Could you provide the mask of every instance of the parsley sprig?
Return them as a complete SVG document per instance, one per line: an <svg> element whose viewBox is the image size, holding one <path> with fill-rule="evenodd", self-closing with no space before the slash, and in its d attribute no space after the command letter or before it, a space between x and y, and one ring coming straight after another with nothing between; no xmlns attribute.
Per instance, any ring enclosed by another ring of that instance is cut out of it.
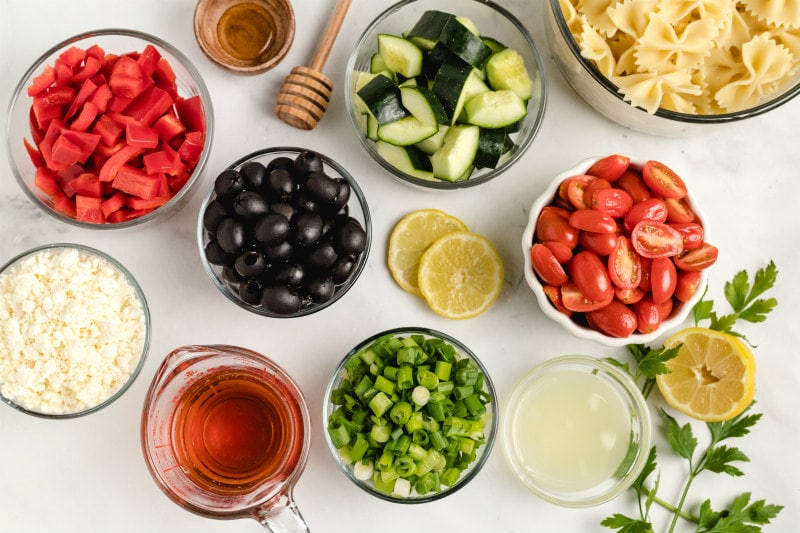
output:
<svg viewBox="0 0 800 533"><path fill-rule="evenodd" d="M672 533L680 519L693 523L696 533L757 533L783 510L783 506L768 504L763 500L751 501L751 492L745 492L737 496L725 509L713 510L710 498L699 504L696 516L684 511L692 483L703 472L720 473L736 477L744 476L738 463L749 462L748 456L739 449L722 442L729 439L744 437L761 418L761 414L747 414L752 404L745 411L728 421L705 423L711 439L706 449L698 452L698 442L690 423L680 425L675 418L662 409L660 413L666 421L666 438L671 450L687 462L688 474L678 503L674 505L660 498L657 494L661 476L657 469L657 453L655 445L651 448L644 469L632 485L639 502L639 517L631 517L617 513L602 521L601 525L621 533L653 533L654 529L650 516L652 506L655 502L673 515L667 532ZM745 336L732 329L738 320L754 323L763 322L777 304L776 298L761 298L762 294L774 286L779 271L771 260L768 265L756 272L751 283L749 274L744 270L740 271L725 286L724 295L732 309L731 313L720 315L714 310L714 301L705 299L705 294L692 310L696 327L702 320L709 320L708 328L738 336L753 346ZM608 360L627 371L640 386L646 399L652 391L658 375L670 372L666 363L677 355L681 346L652 348L642 344L632 344L627 347L636 364L633 370L627 362ZM646 485L653 476L652 486Z"/></svg>

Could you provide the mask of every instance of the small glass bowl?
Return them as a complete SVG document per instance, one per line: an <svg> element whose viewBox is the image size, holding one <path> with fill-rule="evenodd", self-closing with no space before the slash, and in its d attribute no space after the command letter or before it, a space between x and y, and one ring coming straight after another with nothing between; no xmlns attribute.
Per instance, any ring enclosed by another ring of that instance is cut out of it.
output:
<svg viewBox="0 0 800 533"><path fill-rule="evenodd" d="M692 308L703 295L707 282L708 270L702 270L698 289L689 301L682 303L676 301L670 315L656 330L650 333L640 333L636 331L627 337L613 337L578 323L570 317L555 308L544 291L544 286L533 270L530 251L534 240L537 221L542 208L550 204L557 195L559 186L568 177L584 174L600 157L594 157L582 161L573 167L559 174L533 203L529 211L529 219L521 237L521 249L523 257L525 281L532 290L543 313L576 337L595 341L608 346L621 347L631 343L648 343L658 338L665 332L677 327L685 321ZM705 240L708 241L708 230L703 213L695 203L691 203L691 208L695 213L697 221L703 225ZM645 161L631 158L631 167L643 168Z"/></svg>
<svg viewBox="0 0 800 533"><path fill-rule="evenodd" d="M366 247L360 255L348 278L343 282L338 284L332 297L324 302L301 306L296 312L288 314L275 313L263 306L248 303L240 297L236 286L225 279L224 272L226 267L210 263L205 252L206 247L211 239L209 233L204 227L204 215L209 204L217 197L213 183L200 208L197 226L197 238L201 260L205 270L218 289L231 301L246 310L262 316L277 318L291 318L309 315L333 305L354 285L364 268L370 251L372 235L372 226L369 208L365 197L357 182L343 166L325 155L316 152L322 160L324 173L333 178L344 178L350 185L351 193L346 207L350 216L359 222L366 233ZM234 169L239 171L247 162L259 162L266 166L274 159L281 157L295 158L309 149L295 147L274 147L258 150L246 155L231 164L226 170Z"/></svg>
<svg viewBox="0 0 800 533"><path fill-rule="evenodd" d="M626 490L640 474L646 463L651 441L651 424L649 410L645 399L630 376L608 362L589 356L560 356L535 366L515 387L504 406L502 433L504 453L511 469L524 485L544 500L566 507L587 507L601 504L614 498ZM542 439L550 442L536 442L535 429L544 429L549 433ZM591 464L584 453L594 453L594 460L606 460L604 465ZM623 432L627 442L618 442Z"/></svg>
<svg viewBox="0 0 800 533"><path fill-rule="evenodd" d="M557 66L568 83L586 102L607 118L626 127L646 134L675 137L709 132L712 127L739 121L763 114L779 107L800 94L800 70L795 73L792 80L761 103L751 108L735 112L709 115L682 113L662 108L652 114L625 101L618 87L599 71L594 63L581 55L581 51L572 34L561 9L561 2L566 0L547 0L545 28L546 37Z"/></svg>
<svg viewBox="0 0 800 533"><path fill-rule="evenodd" d="M350 55L345 74L345 97L347 110L360 142L374 160L387 171L401 181L417 188L439 190L454 190L477 186L498 176L507 170L523 155L534 139L543 121L547 97L545 78L541 59L528 30L511 12L489 0L403 0L383 11L364 31ZM399 35L409 30L426 10L437 10L469 18L484 35L494 37L521 54L529 74L534 83L534 96L528 101L528 113L520 122L519 130L511 136L515 146L512 151L496 168L475 169L469 178L453 182L438 179L432 180L422 179L403 172L384 160L378 152L374 142L363 134L359 112L354 99L358 71L369 71L371 57L378 49L377 38L380 33Z"/></svg>
<svg viewBox="0 0 800 533"><path fill-rule="evenodd" d="M48 254L73 250L84 256L104 262L117 271L128 283L134 294L136 302L141 308L143 319L143 340L141 352L137 362L124 382L109 396L95 405L90 405L79 411L59 412L43 412L16 402L12 399L3 395L0 387L0 400L23 413L47 419L66 419L84 416L107 407L125 393L135 380L143 367L148 353L151 340L151 318L148 305L143 291L131 273L115 259L101 251L84 245L67 243L56 243L36 247L22 253L13 258L0 268L0 278L25 261L39 254ZM42 296L57 298L56 294L44 294ZM3 382L3 377L0 373L0 386ZM41 336L37 335L36 343L41 340Z"/></svg>
<svg viewBox="0 0 800 533"><path fill-rule="evenodd" d="M213 112L210 94L199 72L184 54L162 39L142 32L125 29L101 29L75 35L55 45L39 57L21 78L13 94L10 105L7 127L7 147L9 162L17 182L29 199L46 213L63 222L83 228L105 230L129 227L141 224L167 213L173 212L180 206L201 173L210 153L214 128ZM52 198L35 184L36 168L23 143L26 138L31 142L30 114L32 100L26 90L47 65L52 65L61 53L74 46L86 49L93 45L99 45L108 53L122 54L136 51L140 52L148 45L153 45L169 63L175 75L179 96L186 98L199 95L203 108L206 129L203 149L189 179L169 201L155 209L138 217L114 223L95 223L82 221L63 213L55 208Z"/></svg>
<svg viewBox="0 0 800 533"><path fill-rule="evenodd" d="M422 327L400 327L377 333L359 343L345 356L334 371L326 389L323 410L323 423L326 428L324 432L329 451L339 467L355 485L371 495L387 501L405 504L425 503L441 499L462 488L474 478L485 464L492 450L498 429L498 405L496 391L485 366L469 348L456 339L442 332ZM442 485L441 491L425 494L419 494L412 488L409 496L401 497L378 490L372 480L360 480L355 476L353 464L343 457L334 444L327 429L329 416L340 407L331 402L331 393L341 386L342 382L348 375L346 364L353 358L382 338L389 336L403 338L419 335L427 339L442 339L456 349L458 359L469 358L474 362L484 377L483 390L490 395L491 399L486 405L486 412L492 419L486 423L484 430L485 440L476 451L476 456L452 486Z"/></svg>

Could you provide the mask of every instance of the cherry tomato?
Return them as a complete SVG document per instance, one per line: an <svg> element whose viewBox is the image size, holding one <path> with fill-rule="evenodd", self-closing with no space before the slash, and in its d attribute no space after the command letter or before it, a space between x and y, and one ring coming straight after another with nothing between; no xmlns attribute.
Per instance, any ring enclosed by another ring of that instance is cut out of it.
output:
<svg viewBox="0 0 800 533"><path fill-rule="evenodd" d="M646 162L642 170L642 178L646 185L650 187L651 191L665 198L672 198L677 199L684 198L687 194L687 187L681 178L671 169L662 163L651 160Z"/></svg>
<svg viewBox="0 0 800 533"><path fill-rule="evenodd" d="M568 262L573 256L572 250L568 246L561 242L557 241L547 241L540 243L549 248L552 253L559 263L564 264Z"/></svg>
<svg viewBox="0 0 800 533"><path fill-rule="evenodd" d="M572 311L568 309L563 305L562 296L560 288L550 285L544 285L543 288L544 291L551 303L558 311L567 316L571 316Z"/></svg>
<svg viewBox="0 0 800 533"><path fill-rule="evenodd" d="M677 199L669 198L665 198L665 204L667 208L667 221L673 223L687 223L695 221L696 215L690 206L686 198Z"/></svg>
<svg viewBox="0 0 800 533"><path fill-rule="evenodd" d="M543 209L537 221L536 228L536 237L538 242L553 241L561 242L571 249L576 247L578 240L578 230L568 224L567 220L562 217L551 210L545 210Z"/></svg>
<svg viewBox="0 0 800 533"><path fill-rule="evenodd" d="M591 202L591 208L614 218L618 218L622 217L630 210L633 205L633 199L628 193L621 189L613 188L608 189L602 189L593 191Z"/></svg>
<svg viewBox="0 0 800 533"><path fill-rule="evenodd" d="M579 237L579 245L584 249L594 253L600 256L607 256L612 253L613 250L616 245L617 233L597 233L585 231L581 231Z"/></svg>
<svg viewBox="0 0 800 533"><path fill-rule="evenodd" d="M718 249L714 246L704 242L699 248L687 251L678 255L674 259L675 264L679 269L687 271L696 271L705 269L715 263L718 257Z"/></svg>
<svg viewBox="0 0 800 533"><path fill-rule="evenodd" d="M574 209L570 206L568 208L557 206L550 205L542 207L542 212L548 211L559 216L559 217L563 218L567 220Z"/></svg>
<svg viewBox="0 0 800 533"><path fill-rule="evenodd" d="M665 257L661 257L652 259L650 280L651 278L651 293L653 301L658 305L672 298L677 284L677 270L671 258Z"/></svg>
<svg viewBox="0 0 800 533"><path fill-rule="evenodd" d="M649 293L651 289L650 273L651 271L652 259L640 256L641 270L642 275L641 280L638 287L646 293Z"/></svg>
<svg viewBox="0 0 800 533"><path fill-rule="evenodd" d="M569 221L569 225L580 230L589 231L597 233L614 233L617 229L617 225L613 218L598 211L591 209L578 209L570 214Z"/></svg>
<svg viewBox="0 0 800 533"><path fill-rule="evenodd" d="M622 289L618 287L615 290L615 295L616 299L625 304L630 305L635 303L639 301L644 297L645 293L641 288L637 287L630 289Z"/></svg>
<svg viewBox="0 0 800 533"><path fill-rule="evenodd" d="M587 313L587 320L597 329L609 336L622 338L627 337L637 329L637 318L633 311L623 304L614 300L603 308Z"/></svg>
<svg viewBox="0 0 800 533"><path fill-rule="evenodd" d="M681 234L676 230L664 223L644 220L637 223L634 227L631 233L631 238L634 248L639 255L650 258L669 257L675 256L679 254L683 251L683 244Z"/></svg>
<svg viewBox="0 0 800 533"><path fill-rule="evenodd" d="M699 287L701 279L701 271L688 271L680 270L677 274L677 281L674 296L679 302L688 302L696 293Z"/></svg>
<svg viewBox="0 0 800 533"><path fill-rule="evenodd" d="M584 175L579 175L567 179L566 188L566 194L569 201L576 209L584 209L588 207L584 200L585 189L592 180L597 179L592 176Z"/></svg>
<svg viewBox="0 0 800 533"><path fill-rule="evenodd" d="M650 333L658 329L661 324L662 320L661 312L658 305L655 303L650 295L645 295L639 302L635 303L632 307L637 319L637 330L641 333L645 334Z"/></svg>
<svg viewBox="0 0 800 533"><path fill-rule="evenodd" d="M659 304L656 304L658 308L660 316L662 321L666 320L671 315L673 308L674 304L674 300L671 298Z"/></svg>
<svg viewBox="0 0 800 533"><path fill-rule="evenodd" d="M569 264L569 270L571 279L581 293L588 299L595 302L606 300L614 295L614 288L608 274L607 268L603 262L596 254L584 250L575 255Z"/></svg>
<svg viewBox="0 0 800 533"><path fill-rule="evenodd" d="M583 313L599 309L607 305L613 300L613 291L610 297L604 300L596 301L588 299L577 287L574 283L570 282L560 287L561 299L564 307L574 312L581 312Z"/></svg>
<svg viewBox="0 0 800 533"><path fill-rule="evenodd" d="M704 241L704 230L701 225L693 222L686 223L670 223L669 225L680 233L682 237L684 250L692 250L700 247Z"/></svg>
<svg viewBox="0 0 800 533"><path fill-rule="evenodd" d="M623 175L614 182L615 186L627 192L632 198L635 204L652 197L650 190L644 182L639 173L629 168Z"/></svg>
<svg viewBox="0 0 800 533"><path fill-rule="evenodd" d="M632 206L624 217L624 228L630 232L637 223L644 220L648 220L658 222L665 222L668 215L667 207L663 200L655 198L649 198Z"/></svg>
<svg viewBox="0 0 800 533"><path fill-rule="evenodd" d="M641 261L640 257L633 248L630 240L624 236L617 236L615 246L608 258L608 270L610 279L617 288L626 289L633 289L639 286L641 279Z"/></svg>
<svg viewBox="0 0 800 533"><path fill-rule="evenodd" d="M592 165L586 173L593 176L607 180L609 182L613 182L619 178L628 169L630 162L630 158L624 155L614 154L600 159Z"/></svg>
<svg viewBox="0 0 800 533"><path fill-rule="evenodd" d="M530 252L531 264L536 274L544 283L555 286L560 286L567 282L568 278L562 266L547 246L537 243L532 246Z"/></svg>
<svg viewBox="0 0 800 533"><path fill-rule="evenodd" d="M588 183L584 191L584 203L588 209L593 207L593 196L595 191L606 190L611 190L612 188L610 182L601 178L595 178Z"/></svg>

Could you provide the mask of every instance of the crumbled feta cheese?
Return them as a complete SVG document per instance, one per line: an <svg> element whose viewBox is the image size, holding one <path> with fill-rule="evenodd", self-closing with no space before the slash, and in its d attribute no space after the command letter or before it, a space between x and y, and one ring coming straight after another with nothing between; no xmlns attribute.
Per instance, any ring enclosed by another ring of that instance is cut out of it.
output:
<svg viewBox="0 0 800 533"><path fill-rule="evenodd" d="M25 409L46 414L65 414L79 412L98 405L115 394L127 381L142 355L146 335L145 314L142 303L127 277L107 259L73 248L46 248L27 256L0 273L0 394Z"/></svg>

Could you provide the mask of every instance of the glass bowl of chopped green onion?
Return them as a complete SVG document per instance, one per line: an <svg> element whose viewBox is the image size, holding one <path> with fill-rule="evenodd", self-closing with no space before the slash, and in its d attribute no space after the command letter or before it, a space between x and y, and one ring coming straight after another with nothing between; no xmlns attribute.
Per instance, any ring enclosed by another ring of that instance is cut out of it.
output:
<svg viewBox="0 0 800 533"><path fill-rule="evenodd" d="M326 441L333 457L344 473L361 489L381 499L401 503L422 503L437 500L460 489L478 474L491 452L498 427L496 393L486 369L472 351L456 339L441 332L421 327L403 327L380 332L361 342L347 354L335 370L327 388L324 412Z"/></svg>
<svg viewBox="0 0 800 533"><path fill-rule="evenodd" d="M397 179L416 188L439 190L455 190L480 185L502 174L518 160L530 145L542 124L546 103L546 84L540 56L528 30L511 12L489 0L403 0L389 7L375 18L363 32L350 55L345 74L345 98L349 116L362 145L377 163Z"/></svg>

